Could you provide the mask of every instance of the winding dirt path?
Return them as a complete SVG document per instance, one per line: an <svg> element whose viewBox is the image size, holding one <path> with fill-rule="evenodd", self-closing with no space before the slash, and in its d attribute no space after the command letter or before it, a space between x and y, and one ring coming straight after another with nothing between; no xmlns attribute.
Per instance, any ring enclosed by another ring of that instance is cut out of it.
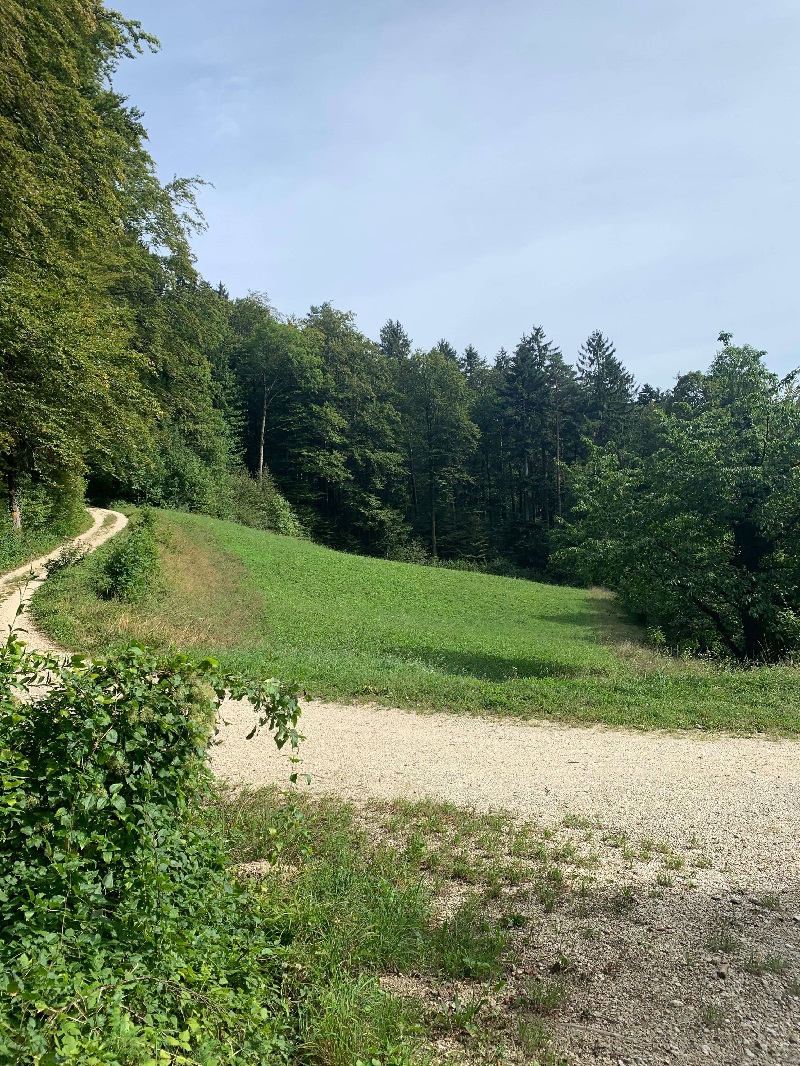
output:
<svg viewBox="0 0 800 1066"><path fill-rule="evenodd" d="M49 639L34 628L28 615L27 607L34 592L47 578L46 564L59 556L64 546L75 546L91 552L127 525L128 518L119 512L91 506L88 510L93 520L91 528L71 541L48 554L0 577L0 638L4 639L12 626L21 633L30 648L40 651L60 650Z"/></svg>

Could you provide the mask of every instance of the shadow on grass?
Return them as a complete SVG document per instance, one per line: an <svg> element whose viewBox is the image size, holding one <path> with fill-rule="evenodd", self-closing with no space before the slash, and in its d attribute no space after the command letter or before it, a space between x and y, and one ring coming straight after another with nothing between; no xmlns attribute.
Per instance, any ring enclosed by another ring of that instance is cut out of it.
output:
<svg viewBox="0 0 800 1066"><path fill-rule="evenodd" d="M586 632L578 635L571 632L570 639L583 639L589 641L596 641L600 630L604 623L606 609L604 604L601 612L593 603L590 607L546 615L537 616L537 622L544 622L549 624L581 629Z"/></svg>
<svg viewBox="0 0 800 1066"><path fill-rule="evenodd" d="M472 653L426 647L382 647L381 651L387 655L404 662L417 663L446 674L466 676L485 681L504 682L534 678L540 679L553 678L574 678L592 675L604 675L605 671L558 661L551 658L513 657L483 653Z"/></svg>

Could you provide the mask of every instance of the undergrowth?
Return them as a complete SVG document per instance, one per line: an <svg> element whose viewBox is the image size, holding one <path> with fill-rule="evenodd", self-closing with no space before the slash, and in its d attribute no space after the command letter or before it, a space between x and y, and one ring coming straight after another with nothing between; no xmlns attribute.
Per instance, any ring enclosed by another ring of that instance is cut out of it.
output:
<svg viewBox="0 0 800 1066"><path fill-rule="evenodd" d="M221 843L195 825L189 813L212 789L204 755L218 702L226 691L253 700L256 726L269 726L278 744L296 743L297 702L293 691L277 683L251 684L221 675L212 661L191 664L185 657L156 658L133 646L105 659L58 661L28 652L11 637L0 653L0 771L4 784L0 818L0 1061L19 1065L64 1062L95 1064L261 1063L286 1061L292 1044L292 1025L283 996L284 935L264 901L232 879ZM34 697L22 704L16 696L23 689Z"/></svg>

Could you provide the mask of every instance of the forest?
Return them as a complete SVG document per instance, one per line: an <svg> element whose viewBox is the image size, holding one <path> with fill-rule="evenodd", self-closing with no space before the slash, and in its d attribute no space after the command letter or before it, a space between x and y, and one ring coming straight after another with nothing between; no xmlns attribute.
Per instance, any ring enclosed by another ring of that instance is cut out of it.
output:
<svg viewBox="0 0 800 1066"><path fill-rule="evenodd" d="M136 22L84 0L28 5L4 4L0 110L0 468L9 504L2 529L5 562L38 530L67 534L77 522L84 496L190 510L312 539L344 551L558 582L597 583L614 588L658 643L745 660L779 660L800 646L800 410L794 374L780 380L765 366L765 354L722 333L709 371L682 374L668 391L635 382L609 337L595 329L578 352L564 354L540 324L495 354L440 341L430 350L417 349L401 323L389 318L375 340L358 330L355 314L322 302L302 317L283 314L259 291L233 299L222 282L204 280L196 269L190 238L205 225L195 199L198 180L159 181L141 115L112 85L116 64L158 44Z"/></svg>

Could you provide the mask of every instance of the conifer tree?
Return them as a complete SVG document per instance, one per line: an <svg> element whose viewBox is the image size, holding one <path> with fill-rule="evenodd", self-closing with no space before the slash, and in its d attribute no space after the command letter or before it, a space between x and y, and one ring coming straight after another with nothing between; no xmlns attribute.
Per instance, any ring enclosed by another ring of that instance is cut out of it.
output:
<svg viewBox="0 0 800 1066"><path fill-rule="evenodd" d="M411 341L407 333L399 321L389 319L380 330L380 347L383 355L400 363L411 355Z"/></svg>
<svg viewBox="0 0 800 1066"><path fill-rule="evenodd" d="M465 349L458 361L462 372L473 389L479 389L484 381L488 368L488 364L479 354L476 348L470 344Z"/></svg>
<svg viewBox="0 0 800 1066"><path fill-rule="evenodd" d="M458 363L458 354L456 348L445 339L441 338L431 351L437 352L444 357L454 362Z"/></svg>
<svg viewBox="0 0 800 1066"><path fill-rule="evenodd" d="M628 372L616 355L616 350L612 342L596 329L581 347L577 365L578 380L582 394L583 410L590 436L594 443L602 446L612 441L621 443L625 433L626 423L635 398L635 383L633 375Z"/></svg>

